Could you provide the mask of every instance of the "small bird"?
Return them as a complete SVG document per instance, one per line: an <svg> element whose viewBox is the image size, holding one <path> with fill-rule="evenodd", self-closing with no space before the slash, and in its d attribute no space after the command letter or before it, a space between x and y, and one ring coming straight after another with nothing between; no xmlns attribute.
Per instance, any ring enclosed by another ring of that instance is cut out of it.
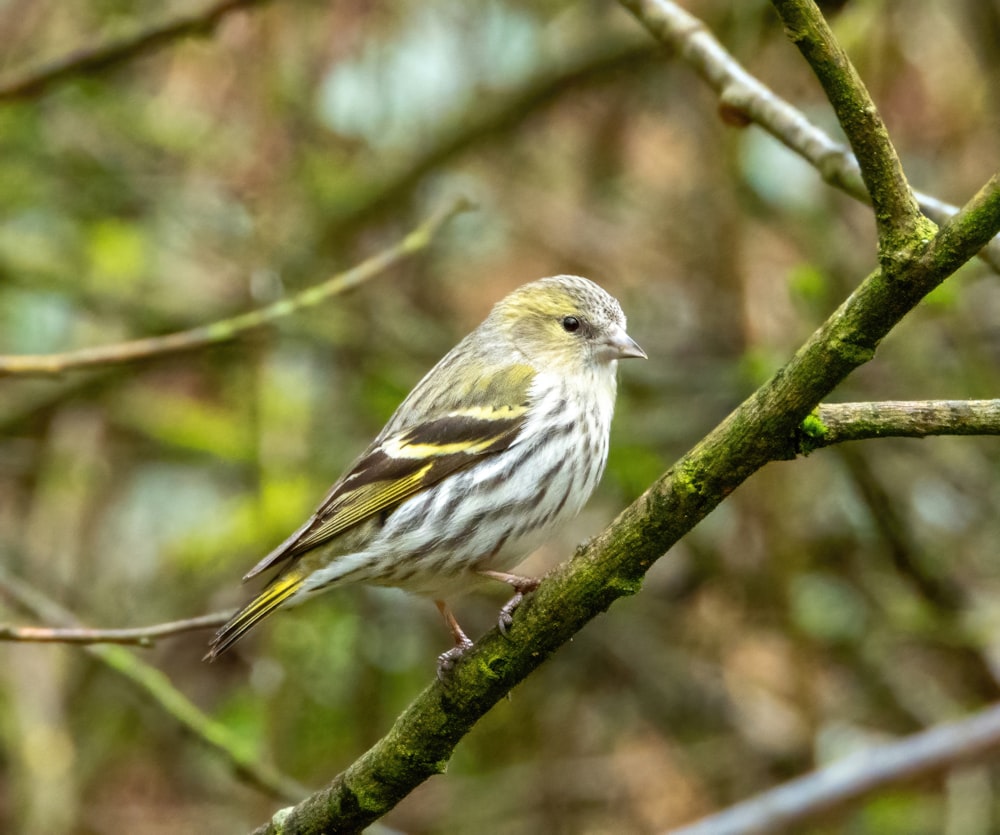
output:
<svg viewBox="0 0 1000 835"><path fill-rule="evenodd" d="M244 581L272 568L281 568L270 584L238 612L215 634L206 658L213 660L275 609L298 604L329 589L353 583L399 587L434 599L451 631L456 646L439 657L439 676L471 645L444 600L474 588L484 577L507 582L516 593L500 612L499 626L505 632L523 595L537 588L539 580L506 573L550 537L557 526L578 514L604 472L617 386L617 360L647 355L626 332L626 320L618 301L590 280L564 274L525 284L497 303L487 318L455 347L417 384L372 443L330 490L311 517L245 575Z"/></svg>

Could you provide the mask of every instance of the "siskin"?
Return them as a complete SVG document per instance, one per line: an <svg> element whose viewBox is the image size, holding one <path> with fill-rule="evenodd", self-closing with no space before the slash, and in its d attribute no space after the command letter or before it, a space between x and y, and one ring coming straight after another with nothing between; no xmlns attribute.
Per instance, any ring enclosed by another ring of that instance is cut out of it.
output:
<svg viewBox="0 0 1000 835"><path fill-rule="evenodd" d="M471 644L444 601L490 577L510 584L516 593L500 612L500 628L505 631L522 596L537 587L537 580L506 573L552 535L557 526L578 514L604 472L617 385L617 360L647 355L626 332L626 320L618 302L591 280L564 274L526 284L498 302L483 323L453 348L413 389L372 444L329 491L313 515L244 577L249 579L271 568L281 569L267 587L239 611L214 635L207 658L214 659L265 617L281 607L295 605L322 592L351 583L393 586L433 598L452 632L456 646L439 657L439 672L448 669Z"/></svg>

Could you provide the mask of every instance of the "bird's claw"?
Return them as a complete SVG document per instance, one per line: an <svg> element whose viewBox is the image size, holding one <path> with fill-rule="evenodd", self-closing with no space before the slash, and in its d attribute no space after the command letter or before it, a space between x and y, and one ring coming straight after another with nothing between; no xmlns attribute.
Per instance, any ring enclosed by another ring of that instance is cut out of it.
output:
<svg viewBox="0 0 1000 835"><path fill-rule="evenodd" d="M465 641L458 643L452 648L440 654L437 663L437 676L438 680L444 682L454 668L459 659L473 646L473 642L466 638Z"/></svg>
<svg viewBox="0 0 1000 835"><path fill-rule="evenodd" d="M498 618L498 628L501 634L506 636L513 623L513 617L514 613L524 600L525 595L537 589L540 583L540 579L521 577L514 575L505 575L504 580L515 590L514 594L501 609Z"/></svg>
<svg viewBox="0 0 1000 835"><path fill-rule="evenodd" d="M501 609L498 618L498 628L501 634L506 637L508 630L513 625L513 615L516 610L524 599L524 595L521 591L517 591Z"/></svg>

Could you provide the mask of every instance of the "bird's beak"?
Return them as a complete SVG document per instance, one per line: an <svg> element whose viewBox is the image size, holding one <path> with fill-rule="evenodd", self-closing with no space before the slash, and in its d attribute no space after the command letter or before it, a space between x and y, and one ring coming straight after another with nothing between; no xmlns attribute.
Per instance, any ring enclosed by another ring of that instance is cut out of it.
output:
<svg viewBox="0 0 1000 835"><path fill-rule="evenodd" d="M628 358L639 358L646 359L648 354L628 335L624 329L615 325L605 341L601 346L601 352L607 360L614 360Z"/></svg>

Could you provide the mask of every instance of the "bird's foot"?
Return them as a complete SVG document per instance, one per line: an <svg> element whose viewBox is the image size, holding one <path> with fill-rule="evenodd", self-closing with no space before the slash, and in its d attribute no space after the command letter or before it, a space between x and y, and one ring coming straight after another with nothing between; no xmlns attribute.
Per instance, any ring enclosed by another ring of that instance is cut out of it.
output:
<svg viewBox="0 0 1000 835"><path fill-rule="evenodd" d="M437 661L437 677L440 681L444 682L453 670L455 665L465 652L469 650L473 645L472 641L466 638L464 642L458 643L452 648L440 654Z"/></svg>
<svg viewBox="0 0 1000 835"><path fill-rule="evenodd" d="M509 584L516 592L501 609L498 618L498 627L501 633L506 636L508 629L512 626L514 613L523 601L525 595L537 589L540 583L540 579L492 571L482 571L481 574L488 577Z"/></svg>
<svg viewBox="0 0 1000 835"><path fill-rule="evenodd" d="M437 599L435 603L441 613L453 637L455 643L454 647L438 656L437 676L440 681L444 681L463 654L474 645L461 628L452 612L445 602Z"/></svg>

